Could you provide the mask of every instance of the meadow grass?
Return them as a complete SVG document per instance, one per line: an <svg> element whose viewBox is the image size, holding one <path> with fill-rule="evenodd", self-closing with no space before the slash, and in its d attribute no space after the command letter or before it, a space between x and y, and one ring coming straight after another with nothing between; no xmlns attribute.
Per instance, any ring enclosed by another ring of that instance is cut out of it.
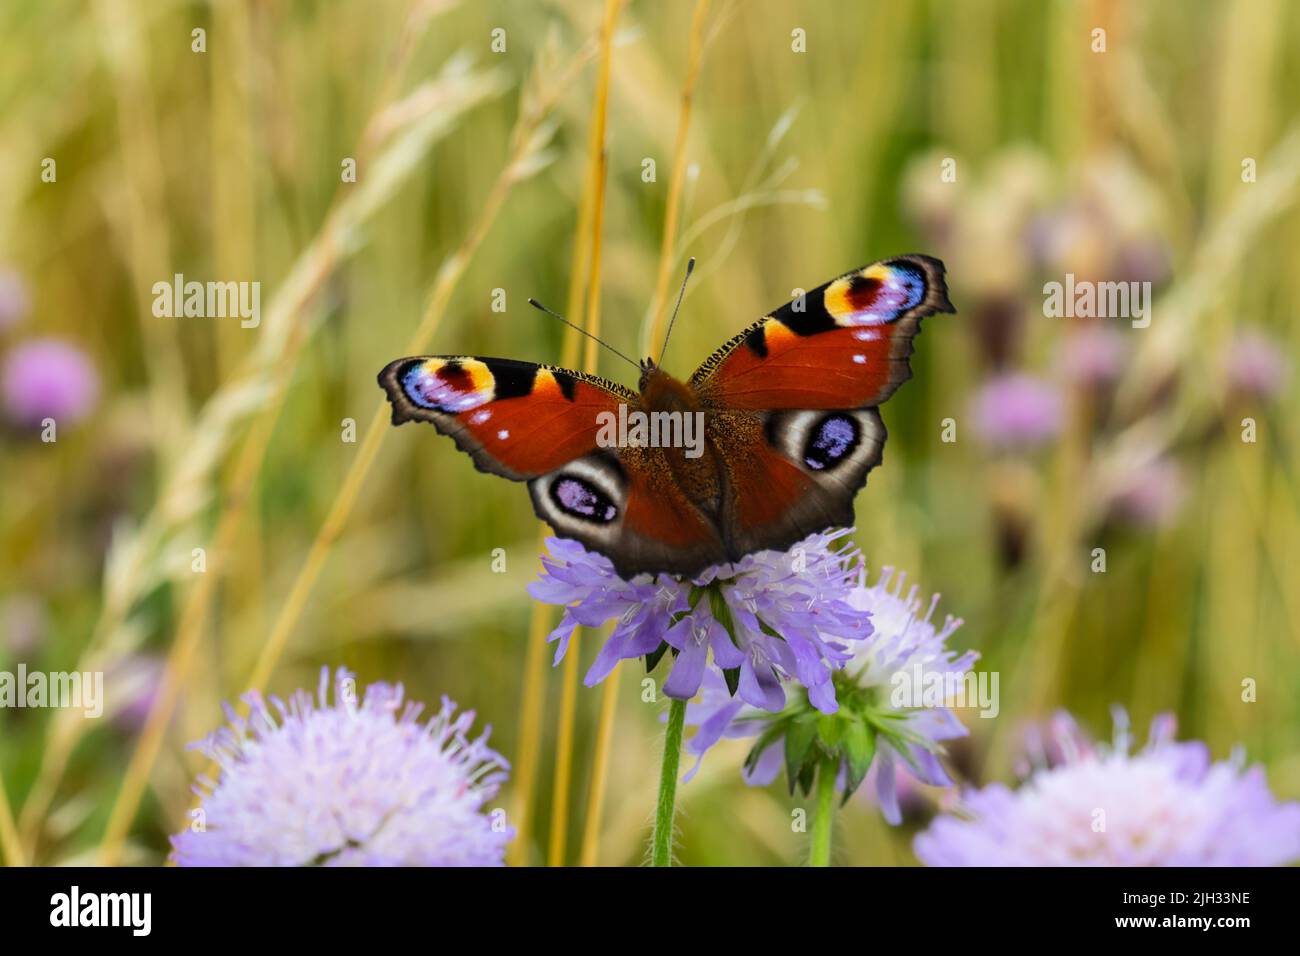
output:
<svg viewBox="0 0 1300 956"><path fill-rule="evenodd" d="M964 783L1012 780L1026 727L1063 707L1105 737L1112 704L1125 705L1137 727L1165 710L1222 758L1239 743L1282 798L1300 797L1300 433L1292 388L1273 401L1246 401L1226 388L1225 358L1250 328L1264 331L1295 370L1300 300L1300 14L1285 2L913 2L881 5L673 2L255 4L28 3L0 10L0 266L22 275L34 305L23 323L0 331L0 356L27 337L58 336L87 351L104 381L94 414L47 444L12 428L0 433L0 610L34 602L44 622L37 645L20 648L0 634L0 665L107 671L146 661L160 674L143 704L109 692L109 717L92 723L69 711L0 711L0 848L7 863L161 863L192 805L191 782L211 766L183 746L219 723L219 704L253 688L281 695L314 683L321 664L349 666L364 680L401 680L419 701L449 695L495 726L494 745L515 764L503 801L518 832L512 863L640 864L655 801L663 703L646 703L641 669L627 662L596 692L580 685L602 635L587 630L552 680L546 638L555 616L525 594L542 537L522 486L484 476L429 428L391 429L374 373L400 354L483 354L581 366L627 383L627 371L525 303L534 295L629 353L657 355L685 257L699 258L665 362L682 376L727 337L803 289L874 259L912 250L944 257L957 314L926 320L909 381L882 411L890 432L884 463L857 500L857 540L872 567L900 566L967 622L954 639L1001 674L1002 714L994 721L963 713L972 737L951 748L950 763ZM1095 272L1131 233L1168 256L1149 328L1125 330L1124 375L1104 402L1069 388L1061 436L1024 456L992 453L969 428L971 397L990 372L987 317L1000 302L1021 316L1012 366L1058 382L1057 358L1073 322L1044 317L1042 283L1064 271ZM789 821L804 799L739 781L743 742L726 742L680 790L676 858L684 864L798 864L808 849ZM151 286L179 271L199 279L261 280L268 293L261 324L153 316ZM836 822L836 863L910 864L914 827L941 797L925 791L922 816L890 829L865 800L853 800ZM1181 500L1169 521L1148 527L1115 520L1108 483L1152 456L1177 463ZM1045 271L1026 235L1070 207L1072 244ZM957 182L940 183L942 159L956 159ZM339 179L344 158L357 160L357 182ZM40 180L44 158L57 160L57 182ZM1095 547L1106 549L1106 573L1089 569ZM491 571L495 548L506 551L509 573ZM1240 440L1245 417L1258 423L1257 442ZM941 441L944 419L958 421L957 442Z"/></svg>

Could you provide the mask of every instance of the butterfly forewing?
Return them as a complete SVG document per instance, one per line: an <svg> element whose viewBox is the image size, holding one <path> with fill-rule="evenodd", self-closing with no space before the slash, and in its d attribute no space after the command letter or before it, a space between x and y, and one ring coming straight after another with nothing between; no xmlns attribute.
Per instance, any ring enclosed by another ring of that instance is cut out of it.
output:
<svg viewBox="0 0 1300 956"><path fill-rule="evenodd" d="M713 523L675 484L662 448L601 448L598 441L603 412L617 416L620 403L639 409L639 396L624 387L590 375L549 366L503 359L456 356L428 356L401 359L387 365L378 378L391 403L394 424L424 420L455 440L481 470L513 480L528 482L535 513L560 533L610 557L619 571L627 577L644 570L693 572L727 557Z"/></svg>
<svg viewBox="0 0 1300 956"><path fill-rule="evenodd" d="M910 375L908 360L921 318L934 313L954 311L947 296L942 263L928 256L909 255L881 261L841 276L784 305L727 342L693 374L690 383L703 403L714 408L766 410L787 409L854 409L881 405Z"/></svg>

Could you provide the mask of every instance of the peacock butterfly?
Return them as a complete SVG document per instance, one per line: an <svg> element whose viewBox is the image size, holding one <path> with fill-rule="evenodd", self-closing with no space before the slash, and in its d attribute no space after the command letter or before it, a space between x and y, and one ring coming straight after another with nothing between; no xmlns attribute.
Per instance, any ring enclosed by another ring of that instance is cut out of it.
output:
<svg viewBox="0 0 1300 956"><path fill-rule="evenodd" d="M623 577L651 571L689 575L762 549L785 549L813 532L853 523L853 497L880 460L887 434L877 408L911 375L908 361L922 317L951 311L941 261L924 255L902 255L849 272L784 305L725 342L683 383L648 359L642 360L638 392L589 374L517 360L455 356L406 357L390 363L377 376L392 406L392 422L429 421L472 457L478 469L528 484L536 513L556 531L608 556ZM611 448L597 438L611 414L627 416L629 410L654 418L665 413L697 415L703 426L702 446L694 451L638 441Z"/></svg>

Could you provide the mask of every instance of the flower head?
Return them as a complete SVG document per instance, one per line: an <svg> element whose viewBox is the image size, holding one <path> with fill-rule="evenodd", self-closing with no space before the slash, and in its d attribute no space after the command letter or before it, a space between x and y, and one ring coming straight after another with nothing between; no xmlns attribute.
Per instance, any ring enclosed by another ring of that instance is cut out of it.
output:
<svg viewBox="0 0 1300 956"><path fill-rule="evenodd" d="M1278 866L1300 858L1300 803L1277 803L1269 791L1261 768L1243 769L1240 759L1211 763L1208 748L1201 742L1175 743L1173 719L1169 714L1154 719L1147 747L1132 755L1126 720L1121 711L1116 717L1116 741L1109 747L1082 748L1066 737L1058 741L1064 761L1038 769L1016 792L997 784L963 795L961 816L943 815L915 839L915 851L923 863L935 866Z"/></svg>
<svg viewBox="0 0 1300 956"><path fill-rule="evenodd" d="M1111 515L1127 524L1142 528L1168 526L1177 516L1187 495L1182 469L1176 460L1162 456L1132 460L1124 470L1117 470L1107 488L1106 504Z"/></svg>
<svg viewBox="0 0 1300 956"><path fill-rule="evenodd" d="M99 394L99 375L86 355L76 347L55 339L40 339L19 344L8 355L0 372L0 381L5 409L13 422L20 426L35 426L48 417L61 424L65 422L75 423L85 417L94 406Z"/></svg>
<svg viewBox="0 0 1300 956"><path fill-rule="evenodd" d="M1046 724L1032 723L1025 728L1022 752L1014 764L1015 773L1021 777L1028 777L1037 769L1056 767L1095 754L1095 745L1092 739L1075 721L1071 715L1064 711L1057 711Z"/></svg>
<svg viewBox="0 0 1300 956"><path fill-rule="evenodd" d="M1123 334L1113 328L1097 325L1093 325L1068 334L1064 339L1059 358L1059 367L1067 379L1086 388L1097 389L1113 384L1119 377L1124 367L1127 348L1127 343Z"/></svg>
<svg viewBox="0 0 1300 956"><path fill-rule="evenodd" d="M543 575L528 588L534 599L566 606L562 620L550 639L557 642L556 663L566 654L570 637L578 625L595 627L615 618L618 622L584 679L588 687L603 680L620 660L646 657L652 666L670 649L675 659L662 691L670 697L689 700L701 689L710 660L725 684L744 702L769 711L779 711L785 704L784 679L795 679L818 709L831 714L837 708L831 672L851 660L851 651L842 641L859 641L872 633L868 617L847 602L853 586L852 548L834 544L849 531L813 534L787 552L761 551L733 563L714 566L689 582L667 574L635 576L630 582L618 576L610 560L569 539L548 538Z"/></svg>
<svg viewBox="0 0 1300 956"><path fill-rule="evenodd" d="M1290 363L1281 344L1260 332L1252 331L1244 334L1232 343L1225 360L1225 368L1229 386L1234 392L1247 397L1269 400L1276 398L1285 390L1290 376Z"/></svg>
<svg viewBox="0 0 1300 956"><path fill-rule="evenodd" d="M1060 430L1063 414L1061 398L1057 389L1047 382L1024 373L1009 373L990 378L976 393L972 410L976 432L988 444L996 448L1024 448L1049 442Z"/></svg>
<svg viewBox="0 0 1300 956"><path fill-rule="evenodd" d="M945 704L913 699L897 702L898 674L965 675L978 656L973 652L959 654L945 645L962 622L949 616L940 626L933 621L939 595L923 605L915 585L905 591L905 575L886 567L875 584L867 587L863 568L847 601L855 610L871 617L874 633L854 645L852 656L833 677L841 707L833 719L820 715L796 694L781 714L766 713L728 695L720 680L706 682L700 701L689 706L686 719L699 727L686 748L700 758L723 737L759 737L745 764L745 780L758 786L772 782L784 766L792 791L797 784L807 789L818 763L830 763L839 775L839 789L855 791L874 765L876 795L885 818L896 825L901 819L896 783L899 767L922 783L937 786L953 785L937 757L942 742L968 733Z"/></svg>
<svg viewBox="0 0 1300 956"><path fill-rule="evenodd" d="M425 866L500 865L512 831L480 812L504 778L507 764L486 745L487 733L469 740L473 712L455 715L455 705L445 698L438 714L420 724L421 704L404 701L402 685L369 684L359 704L352 675L340 668L334 680L334 704L328 702L329 671L323 667L317 700L300 690L286 703L272 697L275 716L257 693L245 695L252 714L242 720L227 706L228 725L194 746L221 765L217 783L201 779L202 826L173 836L174 859L181 866L421 865Z"/></svg>

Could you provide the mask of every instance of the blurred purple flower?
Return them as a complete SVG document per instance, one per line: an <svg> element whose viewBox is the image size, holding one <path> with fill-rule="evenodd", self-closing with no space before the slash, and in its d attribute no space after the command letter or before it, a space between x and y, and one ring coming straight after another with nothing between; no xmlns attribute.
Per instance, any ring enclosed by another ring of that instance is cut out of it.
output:
<svg viewBox="0 0 1300 956"><path fill-rule="evenodd" d="M678 653L662 691L671 698L690 699L700 690L711 654L714 668L734 675L740 700L773 712L785 705L781 679L793 678L806 689L816 708L832 714L836 707L831 671L850 659L850 651L838 640L859 640L872 634L870 620L847 602L853 585L854 548L833 546L848 530L812 535L786 552L763 551L745 556L738 562L711 567L690 582L665 574L642 574L629 581L619 577L609 559L569 539L549 538L541 578L529 585L529 593L537 600L566 607L561 622L549 639L558 642L555 663L564 657L575 626L597 627L612 619L619 621L584 679L588 687L602 681L621 660L653 655L665 643Z"/></svg>
<svg viewBox="0 0 1300 956"><path fill-rule="evenodd" d="M1143 528L1165 527L1175 519L1185 498L1185 486L1181 466L1171 458L1159 457L1135 463L1117 477L1110 492L1109 507L1112 516L1130 524Z"/></svg>
<svg viewBox="0 0 1300 956"><path fill-rule="evenodd" d="M1150 282L1154 285L1162 285L1172 274L1171 254L1168 245L1162 239L1152 236L1144 236L1120 244L1114 260L1115 277L1118 281L1135 282Z"/></svg>
<svg viewBox="0 0 1300 956"><path fill-rule="evenodd" d="M972 406L975 432L989 445L999 449L1026 448L1049 441L1057 435L1061 427L1063 414L1062 401L1058 389L1049 383L1024 373L1008 373L988 379L975 394Z"/></svg>
<svg viewBox="0 0 1300 956"><path fill-rule="evenodd" d="M10 419L19 426L35 426L50 417L59 423L74 423L84 418L95 405L99 392L99 376L89 358L77 347L55 339L39 339L25 342L15 347L6 358L0 374L0 380L5 408Z"/></svg>
<svg viewBox="0 0 1300 956"><path fill-rule="evenodd" d="M217 783L200 778L202 828L194 827L172 837L173 857L180 866L501 866L512 831L480 811L504 780L507 763L486 745L487 733L469 740L473 712L455 715L455 705L444 697L440 712L422 725L418 720L424 705L403 701L402 685L369 684L359 704L352 675L340 668L335 678L334 704L328 703L329 671L323 667L317 702L300 690L287 703L271 698L278 720L259 694L244 695L252 714L243 720L227 705L228 725L193 746L221 764Z"/></svg>
<svg viewBox="0 0 1300 956"><path fill-rule="evenodd" d="M1028 777L1038 770L1050 769L1094 755L1095 746L1092 740L1078 725L1068 712L1058 711L1045 725L1031 724L1025 729L1023 753L1016 759L1014 770L1019 777Z"/></svg>
<svg viewBox="0 0 1300 956"><path fill-rule="evenodd" d="M1124 366L1128 346L1123 334L1113 328L1096 324L1092 324L1067 335L1063 341L1059 357L1059 367L1068 380L1085 388L1095 389L1111 384L1119 378Z"/></svg>
<svg viewBox="0 0 1300 956"><path fill-rule="evenodd" d="M1231 389L1238 394L1267 401L1276 398L1288 384L1291 368L1282 346L1277 341L1257 331L1249 331L1236 338L1231 345L1225 362L1227 379Z"/></svg>
<svg viewBox="0 0 1300 956"><path fill-rule="evenodd" d="M30 301L25 283L18 272L8 269L0 269L0 332L17 325L26 317L30 308Z"/></svg>
<svg viewBox="0 0 1300 956"><path fill-rule="evenodd" d="M1154 718L1147 747L1131 756L1126 716L1117 713L1115 745L1073 753L1064 745L1065 761L1058 766L1040 769L1015 792L998 783L963 795L959 815L943 815L915 839L914 848L922 863L935 866L1279 866L1300 859L1300 803L1278 803L1269 791L1262 768L1243 770L1241 759L1211 763L1208 748L1201 742L1174 743L1175 720L1169 714Z"/></svg>
<svg viewBox="0 0 1300 956"><path fill-rule="evenodd" d="M872 617L873 634L855 645L851 660L837 673L841 696L849 696L840 715L846 720L860 720L870 726L874 741L873 782L880 809L889 823L898 824L902 818L897 784L899 771L927 785L946 787L953 784L937 757L943 741L965 736L968 732L947 706L893 708L891 694L897 673L912 674L917 667L926 673L965 674L978 658L973 650L960 654L946 647L947 640L963 622L948 616L940 626L932 620L940 597L934 594L927 608L921 601L915 584L904 594L905 575L886 567L875 585L867 588L863 569L848 601L853 608ZM712 673L706 680L699 701L688 705L687 722L699 728L685 748L699 759L686 777L693 777L705 753L722 738L761 737L745 766L744 779L752 785L769 785L786 765L785 736L790 718L799 719L797 704L776 717L729 695L723 681ZM838 788L855 788L848 753L840 754Z"/></svg>

